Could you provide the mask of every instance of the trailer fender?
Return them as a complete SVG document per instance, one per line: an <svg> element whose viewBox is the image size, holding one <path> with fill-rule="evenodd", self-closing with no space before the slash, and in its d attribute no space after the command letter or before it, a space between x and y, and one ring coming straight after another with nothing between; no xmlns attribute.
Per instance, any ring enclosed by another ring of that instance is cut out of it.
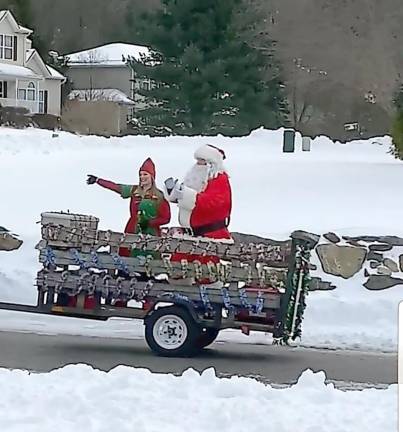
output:
<svg viewBox="0 0 403 432"><path fill-rule="evenodd" d="M200 318L199 318L191 301L185 298L181 298L174 296L172 296L167 293L156 301L148 312L144 319L144 323L152 315L155 310L164 307L169 307L174 305L180 307L184 308L192 317L197 324L201 324Z"/></svg>

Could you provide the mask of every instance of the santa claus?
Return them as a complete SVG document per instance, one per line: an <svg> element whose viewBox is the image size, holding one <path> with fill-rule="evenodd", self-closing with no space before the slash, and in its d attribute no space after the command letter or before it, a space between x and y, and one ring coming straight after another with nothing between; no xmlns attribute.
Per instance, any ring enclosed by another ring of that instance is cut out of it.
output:
<svg viewBox="0 0 403 432"><path fill-rule="evenodd" d="M194 155L196 162L185 177L183 183L179 183L178 180L168 179L165 183L167 196L170 201L178 203L179 211L179 222L186 232L194 236L202 236L217 239L232 239L228 228L232 204L231 188L228 175L223 164L225 157L224 151L212 145L203 145L195 151Z"/></svg>

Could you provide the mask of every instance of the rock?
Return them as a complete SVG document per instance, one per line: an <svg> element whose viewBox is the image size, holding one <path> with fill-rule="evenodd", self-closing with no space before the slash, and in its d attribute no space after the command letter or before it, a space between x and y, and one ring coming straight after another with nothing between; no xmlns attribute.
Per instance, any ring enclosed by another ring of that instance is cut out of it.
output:
<svg viewBox="0 0 403 432"><path fill-rule="evenodd" d="M317 270L317 266L315 264L311 263L309 263L309 269L315 271Z"/></svg>
<svg viewBox="0 0 403 432"><path fill-rule="evenodd" d="M388 244L372 244L369 246L369 250L372 251L388 251L392 249L393 247L392 245Z"/></svg>
<svg viewBox="0 0 403 432"><path fill-rule="evenodd" d="M312 277L310 283L309 287L309 291L324 291L333 290L337 287L333 285L330 282L324 281L317 277Z"/></svg>
<svg viewBox="0 0 403 432"><path fill-rule="evenodd" d="M355 247L361 247L361 248L364 246L357 241L353 240L348 240L347 243Z"/></svg>
<svg viewBox="0 0 403 432"><path fill-rule="evenodd" d="M395 236L357 236L355 237L343 236L343 239L348 240L361 241L369 243L385 243L392 246L403 246L403 238L402 238Z"/></svg>
<svg viewBox="0 0 403 432"><path fill-rule="evenodd" d="M364 269L364 277L369 277L370 275L367 269Z"/></svg>
<svg viewBox="0 0 403 432"><path fill-rule="evenodd" d="M376 261L372 261L368 264L370 264L370 268L374 269L381 265L381 263Z"/></svg>
<svg viewBox="0 0 403 432"><path fill-rule="evenodd" d="M367 258L368 260L372 260L380 262L380 263L383 262L383 255L380 253L372 251L371 250L368 254Z"/></svg>
<svg viewBox="0 0 403 432"><path fill-rule="evenodd" d="M347 240L362 241L371 243L374 242L378 241L379 238L375 236L361 236L357 237L343 236L343 239Z"/></svg>
<svg viewBox="0 0 403 432"><path fill-rule="evenodd" d="M365 260L367 252L365 248L360 248L349 246L340 246L332 244L322 244L315 247L324 272L347 279L359 272Z"/></svg>
<svg viewBox="0 0 403 432"><path fill-rule="evenodd" d="M397 263L391 259L389 258L385 258L383 262L383 264L393 272L399 272L399 267Z"/></svg>
<svg viewBox="0 0 403 432"><path fill-rule="evenodd" d="M22 244L23 242L17 238L13 235L12 235L6 230L7 231L2 231L0 234L0 251L10 251L18 249Z"/></svg>
<svg viewBox="0 0 403 432"><path fill-rule="evenodd" d="M379 241L383 243L387 243L393 246L403 246L403 238L402 238L395 236L381 236L383 237L379 237Z"/></svg>
<svg viewBox="0 0 403 432"><path fill-rule="evenodd" d="M400 271L402 271L403 273L403 254L399 256L399 263Z"/></svg>
<svg viewBox="0 0 403 432"><path fill-rule="evenodd" d="M382 275L371 275L365 283L364 282L364 287L368 289L369 290L381 290L389 288L398 285L403 284L403 279L398 278L394 278L390 276Z"/></svg>
<svg viewBox="0 0 403 432"><path fill-rule="evenodd" d="M377 273L381 275L391 275L392 273L392 272L388 267L380 265L381 266L377 267Z"/></svg>
<svg viewBox="0 0 403 432"><path fill-rule="evenodd" d="M340 242L341 239L334 233L332 232L330 232L325 234L322 236L332 243L336 243Z"/></svg>

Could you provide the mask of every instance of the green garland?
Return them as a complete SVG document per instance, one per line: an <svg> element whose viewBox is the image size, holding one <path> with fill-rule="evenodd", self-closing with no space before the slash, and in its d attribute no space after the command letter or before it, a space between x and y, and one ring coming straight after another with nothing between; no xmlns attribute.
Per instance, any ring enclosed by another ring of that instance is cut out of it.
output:
<svg viewBox="0 0 403 432"><path fill-rule="evenodd" d="M310 250L303 247L304 246L299 246L299 250L297 250L295 258L295 267L292 279L292 290L286 313L282 338L282 342L287 344L291 338L292 341L301 336L301 327L304 313L306 306L306 300L309 290L310 281L309 268ZM299 294L299 298L297 301L298 293L298 289L301 282L301 289Z"/></svg>

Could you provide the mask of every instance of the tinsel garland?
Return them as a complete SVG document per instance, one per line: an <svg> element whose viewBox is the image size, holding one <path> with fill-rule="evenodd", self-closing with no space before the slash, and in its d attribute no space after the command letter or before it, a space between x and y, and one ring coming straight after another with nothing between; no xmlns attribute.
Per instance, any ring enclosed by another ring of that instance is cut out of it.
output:
<svg viewBox="0 0 403 432"><path fill-rule="evenodd" d="M310 278L309 273L309 266L310 250L300 246L296 254L296 259L295 268L292 280L293 287L289 301L285 318L284 329L282 337L282 343L288 343L289 339L294 340L299 337L301 337L301 327L304 313L306 306L306 297L309 291ZM298 300L298 288L301 283L301 288Z"/></svg>

